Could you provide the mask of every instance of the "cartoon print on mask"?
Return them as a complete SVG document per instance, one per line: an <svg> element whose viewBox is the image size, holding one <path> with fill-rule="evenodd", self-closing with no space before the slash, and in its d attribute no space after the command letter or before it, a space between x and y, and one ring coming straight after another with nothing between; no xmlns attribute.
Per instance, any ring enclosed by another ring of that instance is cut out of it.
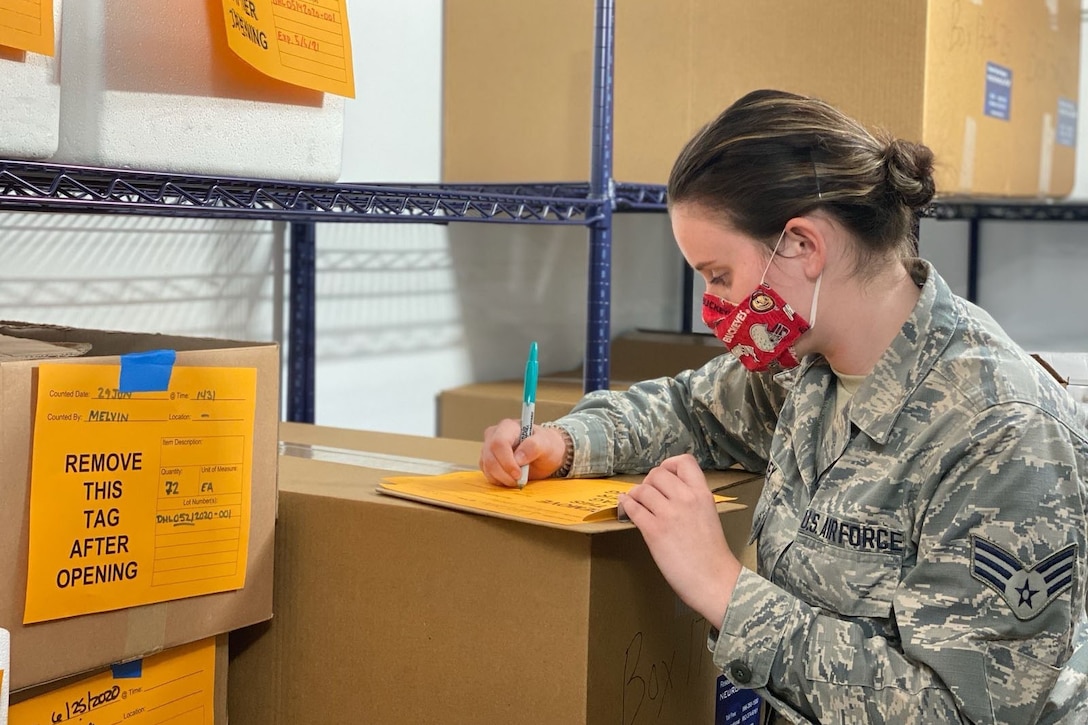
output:
<svg viewBox="0 0 1088 725"><path fill-rule="evenodd" d="M775 301L771 296L759 290L752 294L749 305L754 311L762 313L769 311L775 307Z"/></svg>
<svg viewBox="0 0 1088 725"><path fill-rule="evenodd" d="M739 359L746 357L756 358L755 350L752 346L740 344L738 344L731 348L730 347L730 352Z"/></svg>
<svg viewBox="0 0 1088 725"><path fill-rule="evenodd" d="M759 324L753 325L750 329L750 334L752 341L756 347L765 352L770 352L774 351L779 342L789 333L789 328L781 323L777 323L770 331L765 324Z"/></svg>

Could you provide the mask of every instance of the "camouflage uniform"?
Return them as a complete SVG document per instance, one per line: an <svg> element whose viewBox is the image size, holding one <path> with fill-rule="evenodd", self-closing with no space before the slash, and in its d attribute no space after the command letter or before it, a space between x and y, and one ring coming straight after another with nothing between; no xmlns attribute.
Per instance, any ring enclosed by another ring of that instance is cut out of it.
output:
<svg viewBox="0 0 1088 725"><path fill-rule="evenodd" d="M669 456L690 451L706 469L737 465L767 474L751 537L758 542L759 573L742 571L726 616L709 643L715 662L738 687L756 689L786 721L833 723L1088 723L1086 587L1086 499L1088 495L1088 421L1061 387L1006 336L987 314L954 295L930 264L915 261L911 271L922 292L913 314L840 415L836 415L836 378L824 359L809 355L795 371L752 375L727 354L698 370L639 384L624 393L594 392L558 423L576 442L571 476L645 471Z"/></svg>

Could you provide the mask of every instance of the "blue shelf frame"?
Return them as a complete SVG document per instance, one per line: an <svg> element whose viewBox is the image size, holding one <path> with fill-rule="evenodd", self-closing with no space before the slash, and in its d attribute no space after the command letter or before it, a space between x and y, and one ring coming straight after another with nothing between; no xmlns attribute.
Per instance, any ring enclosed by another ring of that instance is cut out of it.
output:
<svg viewBox="0 0 1088 725"><path fill-rule="evenodd" d="M290 252L287 419L313 423L315 414L316 222L443 224L461 222L586 226L589 238L587 322L583 387L586 392L608 387L611 304L611 254L613 213L622 212L664 213L667 209L666 188L660 185L624 183L612 179L615 26L615 0L596 0L590 182L586 183L430 184L325 184L251 178L162 173L0 159L0 211L91 213L284 221L290 224ZM976 299L980 224L981 220L1088 221L1088 203L1019 203L1006 200L948 199L933 205L923 217L970 220L968 297ZM693 287L692 271L684 267L685 299L690 299ZM691 330L691 310L684 304L683 330Z"/></svg>
<svg viewBox="0 0 1088 725"><path fill-rule="evenodd" d="M237 177L174 174L0 159L0 211L90 213L283 221L290 223L290 254L287 404L286 419L299 422L315 421L316 351L316 222L372 223L446 223L461 222L610 227L611 209L604 196L591 197L587 184L496 184L444 186L437 184L322 184ZM608 288L599 288L603 265L608 265L609 256L598 251L601 261L590 279L591 298L606 301L603 313L599 301L589 319L607 321ZM587 379L587 390L608 386L606 351L603 363L596 361L597 376ZM587 332L587 339L607 340L608 328Z"/></svg>
<svg viewBox="0 0 1088 725"><path fill-rule="evenodd" d="M589 183L472 184L325 184L236 177L164 173L0 159L0 211L91 213L284 221L290 224L290 255L287 405L286 418L291 421L314 422L315 416L316 222L425 223L477 222L586 226L589 232L589 279L584 386L585 392L608 387L610 326L612 212L640 209L657 191L615 184L612 178L612 100L615 0L596 0L591 177Z"/></svg>

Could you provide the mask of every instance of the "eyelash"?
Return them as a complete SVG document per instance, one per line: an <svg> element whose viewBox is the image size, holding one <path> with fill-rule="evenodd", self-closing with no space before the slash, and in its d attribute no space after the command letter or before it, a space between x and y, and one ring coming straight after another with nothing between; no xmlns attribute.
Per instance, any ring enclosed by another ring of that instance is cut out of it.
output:
<svg viewBox="0 0 1088 725"><path fill-rule="evenodd" d="M709 285L715 286L724 284L725 275L719 275L712 277L709 281Z"/></svg>

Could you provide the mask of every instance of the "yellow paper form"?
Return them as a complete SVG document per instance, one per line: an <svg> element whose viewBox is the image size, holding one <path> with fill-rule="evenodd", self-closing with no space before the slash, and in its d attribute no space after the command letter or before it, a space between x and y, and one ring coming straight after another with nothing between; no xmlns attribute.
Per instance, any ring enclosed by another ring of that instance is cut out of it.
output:
<svg viewBox="0 0 1088 725"><path fill-rule="evenodd" d="M53 0L0 0L0 45L6 46L45 55L54 55L54 23Z"/></svg>
<svg viewBox="0 0 1088 725"><path fill-rule="evenodd" d="M416 500L446 504L536 521L562 525L570 525L616 520L618 495L631 489L635 484L609 479L549 479L532 481L523 489L502 487L488 482L481 471L470 471L430 476L385 477L379 485L380 491ZM726 502L732 499L715 494L715 502Z"/></svg>
<svg viewBox="0 0 1088 725"><path fill-rule="evenodd" d="M300 86L354 98L355 94L350 36L346 14L346 0L222 0L229 45L238 56L266 75Z"/></svg>
<svg viewBox="0 0 1088 725"><path fill-rule="evenodd" d="M215 711L215 637L171 649L136 662L127 664L11 706L8 713L9 725L107 725L123 723L127 725L212 725Z"/></svg>
<svg viewBox="0 0 1088 725"><path fill-rule="evenodd" d="M173 367L167 392L118 393L119 365L44 364L39 367L31 473L28 583L24 623L29 623L241 588L245 582L249 533L256 370L252 368Z"/></svg>

